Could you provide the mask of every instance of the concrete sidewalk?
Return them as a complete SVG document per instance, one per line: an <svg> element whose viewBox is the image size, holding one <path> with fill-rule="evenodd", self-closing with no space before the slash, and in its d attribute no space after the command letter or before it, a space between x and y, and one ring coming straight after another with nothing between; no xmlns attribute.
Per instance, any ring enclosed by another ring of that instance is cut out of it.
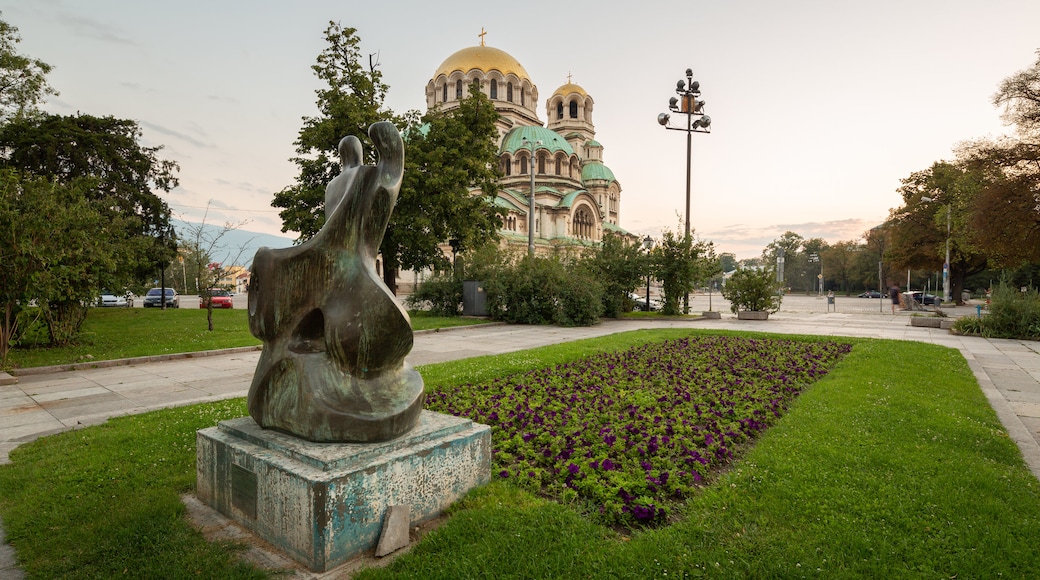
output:
<svg viewBox="0 0 1040 580"><path fill-rule="evenodd" d="M409 361L416 366L483 355L498 354L642 328L688 328L756 331L778 333L912 340L944 345L961 351L989 401L1035 475L1040 479L1040 342L955 336L946 330L910 326L910 313L891 314L890 305L876 300L838 299L838 312L827 312L826 301L813 297L785 297L783 309L765 321L739 321L725 309L729 307L717 295L712 298L712 310L723 312L722 320L608 320L596 326L576 328L483 325L417 333ZM109 418L173 406L245 396L260 352L235 350L229 354L18 376L18 384L0 386L0 464L9 462L8 453L19 445L45 435L101 423ZM19 577L8 547L0 544L0 577ZM708 310L708 297L698 296L691 304L691 311ZM975 315L975 307L946 309L951 316ZM936 369L938 382L943 369Z"/></svg>

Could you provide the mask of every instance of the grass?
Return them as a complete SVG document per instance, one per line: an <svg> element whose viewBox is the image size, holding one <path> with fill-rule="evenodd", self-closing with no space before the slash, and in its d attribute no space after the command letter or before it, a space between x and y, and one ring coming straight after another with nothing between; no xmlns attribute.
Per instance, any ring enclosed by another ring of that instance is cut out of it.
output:
<svg viewBox="0 0 1040 580"><path fill-rule="evenodd" d="M15 348L9 353L8 363L11 368L24 368L94 361L261 345L261 341L251 334L248 327L248 311L244 309L213 310L214 331L207 331L206 310L187 308L165 310L136 308L98 309L90 310L77 343L66 347L43 347ZM421 312L414 312L410 314L414 331L483 323L483 319L437 317Z"/></svg>
<svg viewBox="0 0 1040 580"><path fill-rule="evenodd" d="M704 577L717 578L858 577L985 578L1038 576L1040 563L1034 540L1040 533L1040 495L1037 484L983 396L963 358L953 350L912 342L848 339L854 348L828 375L803 391L780 421L762 435L746 453L680 508L668 525L634 532L618 531L588 522L573 506L557 503L500 479L473 492L453 508L447 522L387 568L362 571L360 578L593 578ZM103 425L44 438L13 450L10 465L0 466L0 510L9 539L30 577L259 577L265 574L234 563L234 546L208 544L186 523L178 495L194 488L194 431L246 413L242 399L173 409L114 419ZM709 333L661 330L633 332L503 355L432 365L420 369L430 389L449 389L650 342Z"/></svg>

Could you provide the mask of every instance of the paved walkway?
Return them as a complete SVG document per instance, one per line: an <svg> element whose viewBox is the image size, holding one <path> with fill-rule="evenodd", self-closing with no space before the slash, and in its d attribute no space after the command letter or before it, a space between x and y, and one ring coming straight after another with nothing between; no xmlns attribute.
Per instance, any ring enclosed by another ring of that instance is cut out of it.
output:
<svg viewBox="0 0 1040 580"><path fill-rule="evenodd" d="M688 328L746 330L782 333L879 338L927 342L955 348L963 354L993 408L1019 448L1033 473L1040 479L1040 342L954 336L945 330L909 326L910 313L892 314L888 303L870 299L838 298L836 312L827 312L826 300L813 297L788 296L782 310L765 321L738 321L728 311L728 306L717 294L711 298L713 310L724 313L722 319L647 321L642 320L606 321L594 327L573 328L488 325L416 333L415 345L408 359L415 366L490 354L498 354L640 328ZM260 352L238 350L219 355L58 372L19 375L17 384L0 386L0 464L9 462L8 453L18 445L49 434L101 423L110 417L144 412L166 407L245 396ZM0 544L0 578L18 577L9 547ZM708 297L698 296L691 304L691 311L708 310ZM951 316L975 315L975 307L946 309Z"/></svg>

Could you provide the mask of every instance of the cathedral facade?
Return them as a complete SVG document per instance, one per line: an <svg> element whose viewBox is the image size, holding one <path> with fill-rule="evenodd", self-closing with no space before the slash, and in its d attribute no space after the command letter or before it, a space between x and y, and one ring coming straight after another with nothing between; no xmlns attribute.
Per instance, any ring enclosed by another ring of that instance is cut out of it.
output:
<svg viewBox="0 0 1040 580"><path fill-rule="evenodd" d="M537 87L519 62L504 51L485 45L482 38L480 45L459 50L447 58L436 71L426 86L427 109L452 110L468 95L470 86L476 79L482 92L493 102L498 115L500 181L496 204L506 212L501 233L503 240L512 245L527 244L532 194L534 198L534 241L537 254L547 254L562 246L598 243L607 231L630 235L619 227L621 187L611 170L602 162L603 146L596 140L593 120L594 100L582 87L567 80L545 102L546 125L538 117L539 95ZM531 186L532 171L534 175L534 192Z"/></svg>

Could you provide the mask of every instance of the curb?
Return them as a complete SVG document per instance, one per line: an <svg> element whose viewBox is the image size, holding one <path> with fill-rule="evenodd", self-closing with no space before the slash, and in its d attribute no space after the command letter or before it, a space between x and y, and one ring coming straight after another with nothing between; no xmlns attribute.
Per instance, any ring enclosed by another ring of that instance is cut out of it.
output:
<svg viewBox="0 0 1040 580"><path fill-rule="evenodd" d="M201 358L233 354L254 352L262 350L262 345L252 346L159 355L107 360L36 367L30 367L22 369L12 369L7 372L0 372L0 385L13 384L17 383L17 377L81 370L107 368L194 358ZM422 334L448 332L452 330L465 329L474 326L501 326L507 324L501 321L477 325L467 325L416 331L412 334Z"/></svg>

